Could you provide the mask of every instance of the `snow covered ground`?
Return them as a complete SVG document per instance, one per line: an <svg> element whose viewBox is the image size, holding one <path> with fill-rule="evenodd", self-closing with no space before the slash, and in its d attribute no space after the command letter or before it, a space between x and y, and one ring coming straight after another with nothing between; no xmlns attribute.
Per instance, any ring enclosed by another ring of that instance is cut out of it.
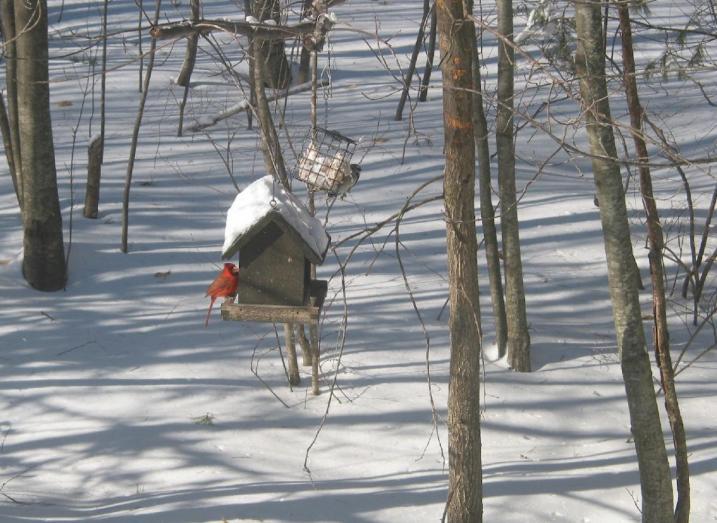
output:
<svg viewBox="0 0 717 523"><path fill-rule="evenodd" d="M31 290L21 277L21 223L4 163L0 190L0 521L92 521L203 522L226 521L439 521L447 494L446 430L442 419L435 435L426 372L426 341L405 289L389 226L358 249L346 273L348 324L344 353L338 351L344 309L337 260L330 253L318 276L331 280L322 330L322 396L309 395L309 369L302 368L302 386L288 390L272 326L221 321L216 314L204 330L205 290L219 267L225 215L236 193L219 151L242 188L264 174L255 131L246 130L245 114L226 121L210 132L176 138L178 89L170 83L182 62L184 43L163 43L153 77L132 189L129 255L119 251L121 194L138 96L135 34L126 33L112 39L108 85L108 133L99 220L81 218L87 141L99 128L97 103L91 104L91 51L64 56L85 44L69 34L98 28L99 3L65 0L62 22L57 23L61 1L50 1L53 121L66 242L73 231L67 290L47 295ZM492 324L486 274L481 272L486 353L483 404L484 503L486 522L610 522L639 520L639 482L611 319L603 250L588 161L555 156L536 179L537 168L557 147L548 137L527 127L519 136L519 186L531 183L519 206L534 373L517 375L492 356ZM416 105L412 120L394 121L400 64L406 66L421 15L419 2L354 0L337 10L340 21L388 40L396 54L384 49L388 72L378 62L376 39L352 31L337 31L331 40L331 88L319 102L319 121L358 140L363 175L350 195L333 206L326 226L335 242L395 213L417 186L442 172L442 128L439 74L435 71L428 102ZM439 201L410 212L400 226L401 256L430 338L432 391L441 419L446 411L448 356L444 227ZM694 521L717 521L717 419L711 409L717 395L717 354L710 353L679 376L678 388L689 441ZM693 84L675 80L645 85L645 103L659 113L688 154L706 155L717 138L709 107ZM241 100L209 55L201 52L187 118L212 114ZM303 137L308 124L308 95L292 96L286 114L288 135ZM669 208L678 175L658 171L661 210L674 219L682 215L680 203ZM639 199L631 191L637 259L648 282ZM135 4L114 2L110 7L114 30L135 27ZM304 459L327 407L329 385L338 371L336 395L304 471ZM232 2L207 2L205 16L241 17ZM488 89L495 84L495 41L485 39ZM677 6L661 1L652 8L657 21L683 16ZM688 335L675 317L672 343L677 352ZM166 6L166 18L177 19L189 10L183 1ZM658 38L641 40L644 61L659 51ZM554 116L576 116L573 101L556 105ZM708 94L717 91L715 73L703 78ZM710 191L715 179L703 175L694 185ZM418 198L439 194L440 183L433 183ZM688 353L688 360L711 341L707 336ZM708 201L698 201L698 215L704 218ZM350 241L337 251L345 257L353 245ZM73 157L73 132L81 118ZM642 294L648 311L649 289Z"/></svg>

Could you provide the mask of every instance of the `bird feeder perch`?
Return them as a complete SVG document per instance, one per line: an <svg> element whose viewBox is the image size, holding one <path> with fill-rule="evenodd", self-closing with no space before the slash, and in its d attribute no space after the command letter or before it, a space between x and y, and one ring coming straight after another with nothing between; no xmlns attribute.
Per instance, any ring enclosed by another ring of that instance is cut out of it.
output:
<svg viewBox="0 0 717 523"><path fill-rule="evenodd" d="M318 325L321 309L327 290L327 281L311 279L311 264L322 265L331 239L323 226L294 195L288 192L269 175L254 182L237 196L227 214L223 259L229 259L239 255L239 285L236 303L224 303L221 311L223 320L281 323L286 325L287 350L289 354L289 378L291 385L299 382L292 332L295 324ZM304 359L311 361L314 393L318 394L318 340L312 340L311 357Z"/></svg>

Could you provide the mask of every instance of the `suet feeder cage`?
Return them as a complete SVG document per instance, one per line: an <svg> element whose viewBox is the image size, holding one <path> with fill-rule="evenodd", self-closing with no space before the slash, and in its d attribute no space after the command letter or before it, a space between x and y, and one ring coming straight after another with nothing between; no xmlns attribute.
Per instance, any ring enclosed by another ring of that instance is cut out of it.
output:
<svg viewBox="0 0 717 523"><path fill-rule="evenodd" d="M333 195L341 193L341 187L352 185L355 181L350 162L358 143L336 131L318 127L314 130L310 130L305 140L304 146L298 160L294 176L308 185L309 189L316 192L323 191Z"/></svg>

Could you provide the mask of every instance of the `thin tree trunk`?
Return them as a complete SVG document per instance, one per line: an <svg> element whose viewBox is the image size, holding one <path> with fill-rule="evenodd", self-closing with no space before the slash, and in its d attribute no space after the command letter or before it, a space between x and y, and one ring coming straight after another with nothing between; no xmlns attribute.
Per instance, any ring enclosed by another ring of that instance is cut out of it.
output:
<svg viewBox="0 0 717 523"><path fill-rule="evenodd" d="M19 123L18 110L16 41L14 4L12 0L0 0L0 20L2 27L6 72L7 104L7 114L10 144L10 152L12 156L12 162L15 174L16 192L18 196L20 210L23 211L24 203L22 165L20 145Z"/></svg>
<svg viewBox="0 0 717 523"><path fill-rule="evenodd" d="M199 37L199 33L195 32L187 40L187 45L183 65L176 80L177 85L184 87L183 95L179 110L179 120L177 136L182 137L182 132L185 108L188 97L190 83L193 70L195 66ZM196 23L200 18L200 5L199 0L190 0L191 16L191 20Z"/></svg>
<svg viewBox="0 0 717 523"><path fill-rule="evenodd" d="M505 356L507 343L507 323L502 281L500 260L494 209L492 201L490 155L488 139L489 134L483 103L480 67L480 62L474 32L473 51L473 84L474 88L473 101L473 118L475 130L475 143L479 167L479 180L480 210L485 246L487 266L489 278L492 305L495 319L496 343L500 357Z"/></svg>
<svg viewBox="0 0 717 523"><path fill-rule="evenodd" d="M86 191L83 213L84 217L91 219L96 219L98 215L99 193L100 189L102 140L100 134L91 139L88 148L88 167Z"/></svg>
<svg viewBox="0 0 717 523"><path fill-rule="evenodd" d="M688 523L690 510L690 487L687 442L676 390L670 352L663 258L664 241L657 207L653 193L651 174L648 164L649 158L646 144L642 134L643 109L640 103L635 74L635 66L629 9L628 4L619 4L618 8L622 38L624 78L626 94L635 146L640 163L639 168L640 184L646 215L650 249L649 256L653 296L654 334L655 354L660 370L662 388L665 394L665 405L672 433L675 451L677 482L677 502L674 518L675 523Z"/></svg>
<svg viewBox="0 0 717 523"><path fill-rule="evenodd" d="M139 67L138 88L139 92L141 93L143 89L143 80L144 60L142 43L143 43L142 25L143 17L143 0L138 0L138 24L137 28L138 38Z"/></svg>
<svg viewBox="0 0 717 523"><path fill-rule="evenodd" d="M22 209L22 196L20 191L19 182L15 168L10 125L7 114L7 110L4 102L4 98L0 92L0 131L2 134L3 143L6 159L14 190L18 203L20 209Z"/></svg>
<svg viewBox="0 0 717 523"><path fill-rule="evenodd" d="M285 89L290 85L291 77L290 67L285 52L285 45L282 39L275 41L261 41L256 46L260 45L262 48L260 52L264 60L264 83L269 87L275 89ZM278 24L281 20L281 5L279 0L254 0L253 12L255 17L260 21L268 20L272 20ZM253 55L257 56L257 51L255 50Z"/></svg>
<svg viewBox="0 0 717 523"><path fill-rule="evenodd" d="M45 0L14 0L15 27L23 28L21 34L16 35L16 49L17 65L16 69L18 122L23 185L23 208L24 242L23 275L32 287L44 291L55 291L63 288L66 280L66 264L64 249L61 212L59 202L50 109L50 98L48 76L47 6Z"/></svg>
<svg viewBox="0 0 717 523"><path fill-rule="evenodd" d="M286 189L290 190L288 177L275 127L273 122L264 87L265 65L263 51L264 47L259 39L254 39L253 45L254 53L254 84L257 102L256 106L257 116L260 125L261 145L266 171L274 176Z"/></svg>
<svg viewBox="0 0 717 523"><path fill-rule="evenodd" d="M527 372L531 371L530 352L530 338L528 327L522 269L517 202L516 197L515 162L513 136L514 82L513 78L514 52L512 47L501 40L498 46L498 69L497 92L498 103L496 119L496 141L498 157L498 172L501 209L501 228L504 262L507 327L508 361L513 370ZM497 0L498 31L507 39L513 41L513 17L512 0Z"/></svg>
<svg viewBox="0 0 717 523"><path fill-rule="evenodd" d="M427 50L427 59L421 84L419 99L420 102L425 102L427 99L428 88L432 71L434 59L436 39L437 23L437 17L436 10L433 9L429 34Z"/></svg>
<svg viewBox="0 0 717 523"><path fill-rule="evenodd" d="M416 41L409 64L409 66L404 77L404 83L399 102L396 110L395 117L395 121L401 121L403 111L408 95L412 81L412 78L415 72L416 64L418 55L423 44L424 36L424 32L428 17L431 9L429 0L424 0L424 5L423 16L419 28Z"/></svg>
<svg viewBox="0 0 717 523"><path fill-rule="evenodd" d="M482 522L482 485L479 399L480 395L480 362L481 336L479 324L479 298L474 198L475 194L475 148L472 115L472 47L474 39L474 27L463 7L462 0L446 0L436 4L443 78L443 111L445 142L444 198L445 202L450 311L449 326L451 348L448 405L449 455L449 493L446 510L449 522Z"/></svg>
<svg viewBox="0 0 717 523"><path fill-rule="evenodd" d="M102 166L104 159L104 153L106 118L106 87L107 65L108 13L109 0L104 0L102 18L102 51L100 105L100 133L98 137L92 138L88 147L88 173L83 216L90 219L96 219L98 215L98 208L99 204Z"/></svg>
<svg viewBox="0 0 717 523"><path fill-rule="evenodd" d="M152 37L151 41L146 73L144 77L144 82L137 115L136 118L132 138L123 194L122 224L121 239L121 249L123 253L128 253L128 229L129 207L130 192L137 146L139 134L154 63L156 46L156 38ZM156 0L156 7L153 21L153 25L157 25L159 19L161 4L161 0Z"/></svg>
<svg viewBox="0 0 717 523"><path fill-rule="evenodd" d="M249 102L251 107L256 111L256 91L254 77L255 79L254 63L255 65L254 50L254 39L250 34L247 38L248 43L247 47L248 55L249 77ZM245 16L253 16L252 4L252 0L243 0ZM247 129L251 130L253 127L253 111L247 111Z"/></svg>
<svg viewBox="0 0 717 523"><path fill-rule="evenodd" d="M642 498L642 521L646 523L672 523L673 497L670 473L652 378L651 366L644 335L637 284L630 261L633 255L623 188L612 127L605 74L600 3L578 3L575 8L578 46L576 54L576 68L580 81L583 109L586 115L590 148L595 154L592 163L602 225L608 268L608 280L618 345L640 475Z"/></svg>
<svg viewBox="0 0 717 523"><path fill-rule="evenodd" d="M176 84L185 87L189 85L195 64L199 37L199 33L195 32L187 38L187 46L185 51L185 55L182 67L176 79ZM191 20L197 23L200 19L200 4L199 0L190 0Z"/></svg>
<svg viewBox="0 0 717 523"><path fill-rule="evenodd" d="M310 59L311 51L305 46L301 44L300 60L297 83L300 84L309 81L310 77ZM304 0L302 7L302 19L312 17L313 11L313 0Z"/></svg>

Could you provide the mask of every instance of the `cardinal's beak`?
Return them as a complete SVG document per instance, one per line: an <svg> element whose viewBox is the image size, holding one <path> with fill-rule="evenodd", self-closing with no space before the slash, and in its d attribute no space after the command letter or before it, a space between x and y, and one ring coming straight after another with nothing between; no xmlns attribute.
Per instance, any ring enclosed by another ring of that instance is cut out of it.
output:
<svg viewBox="0 0 717 523"><path fill-rule="evenodd" d="M233 273L235 274L239 274L239 267L235 266L232 270Z"/></svg>

